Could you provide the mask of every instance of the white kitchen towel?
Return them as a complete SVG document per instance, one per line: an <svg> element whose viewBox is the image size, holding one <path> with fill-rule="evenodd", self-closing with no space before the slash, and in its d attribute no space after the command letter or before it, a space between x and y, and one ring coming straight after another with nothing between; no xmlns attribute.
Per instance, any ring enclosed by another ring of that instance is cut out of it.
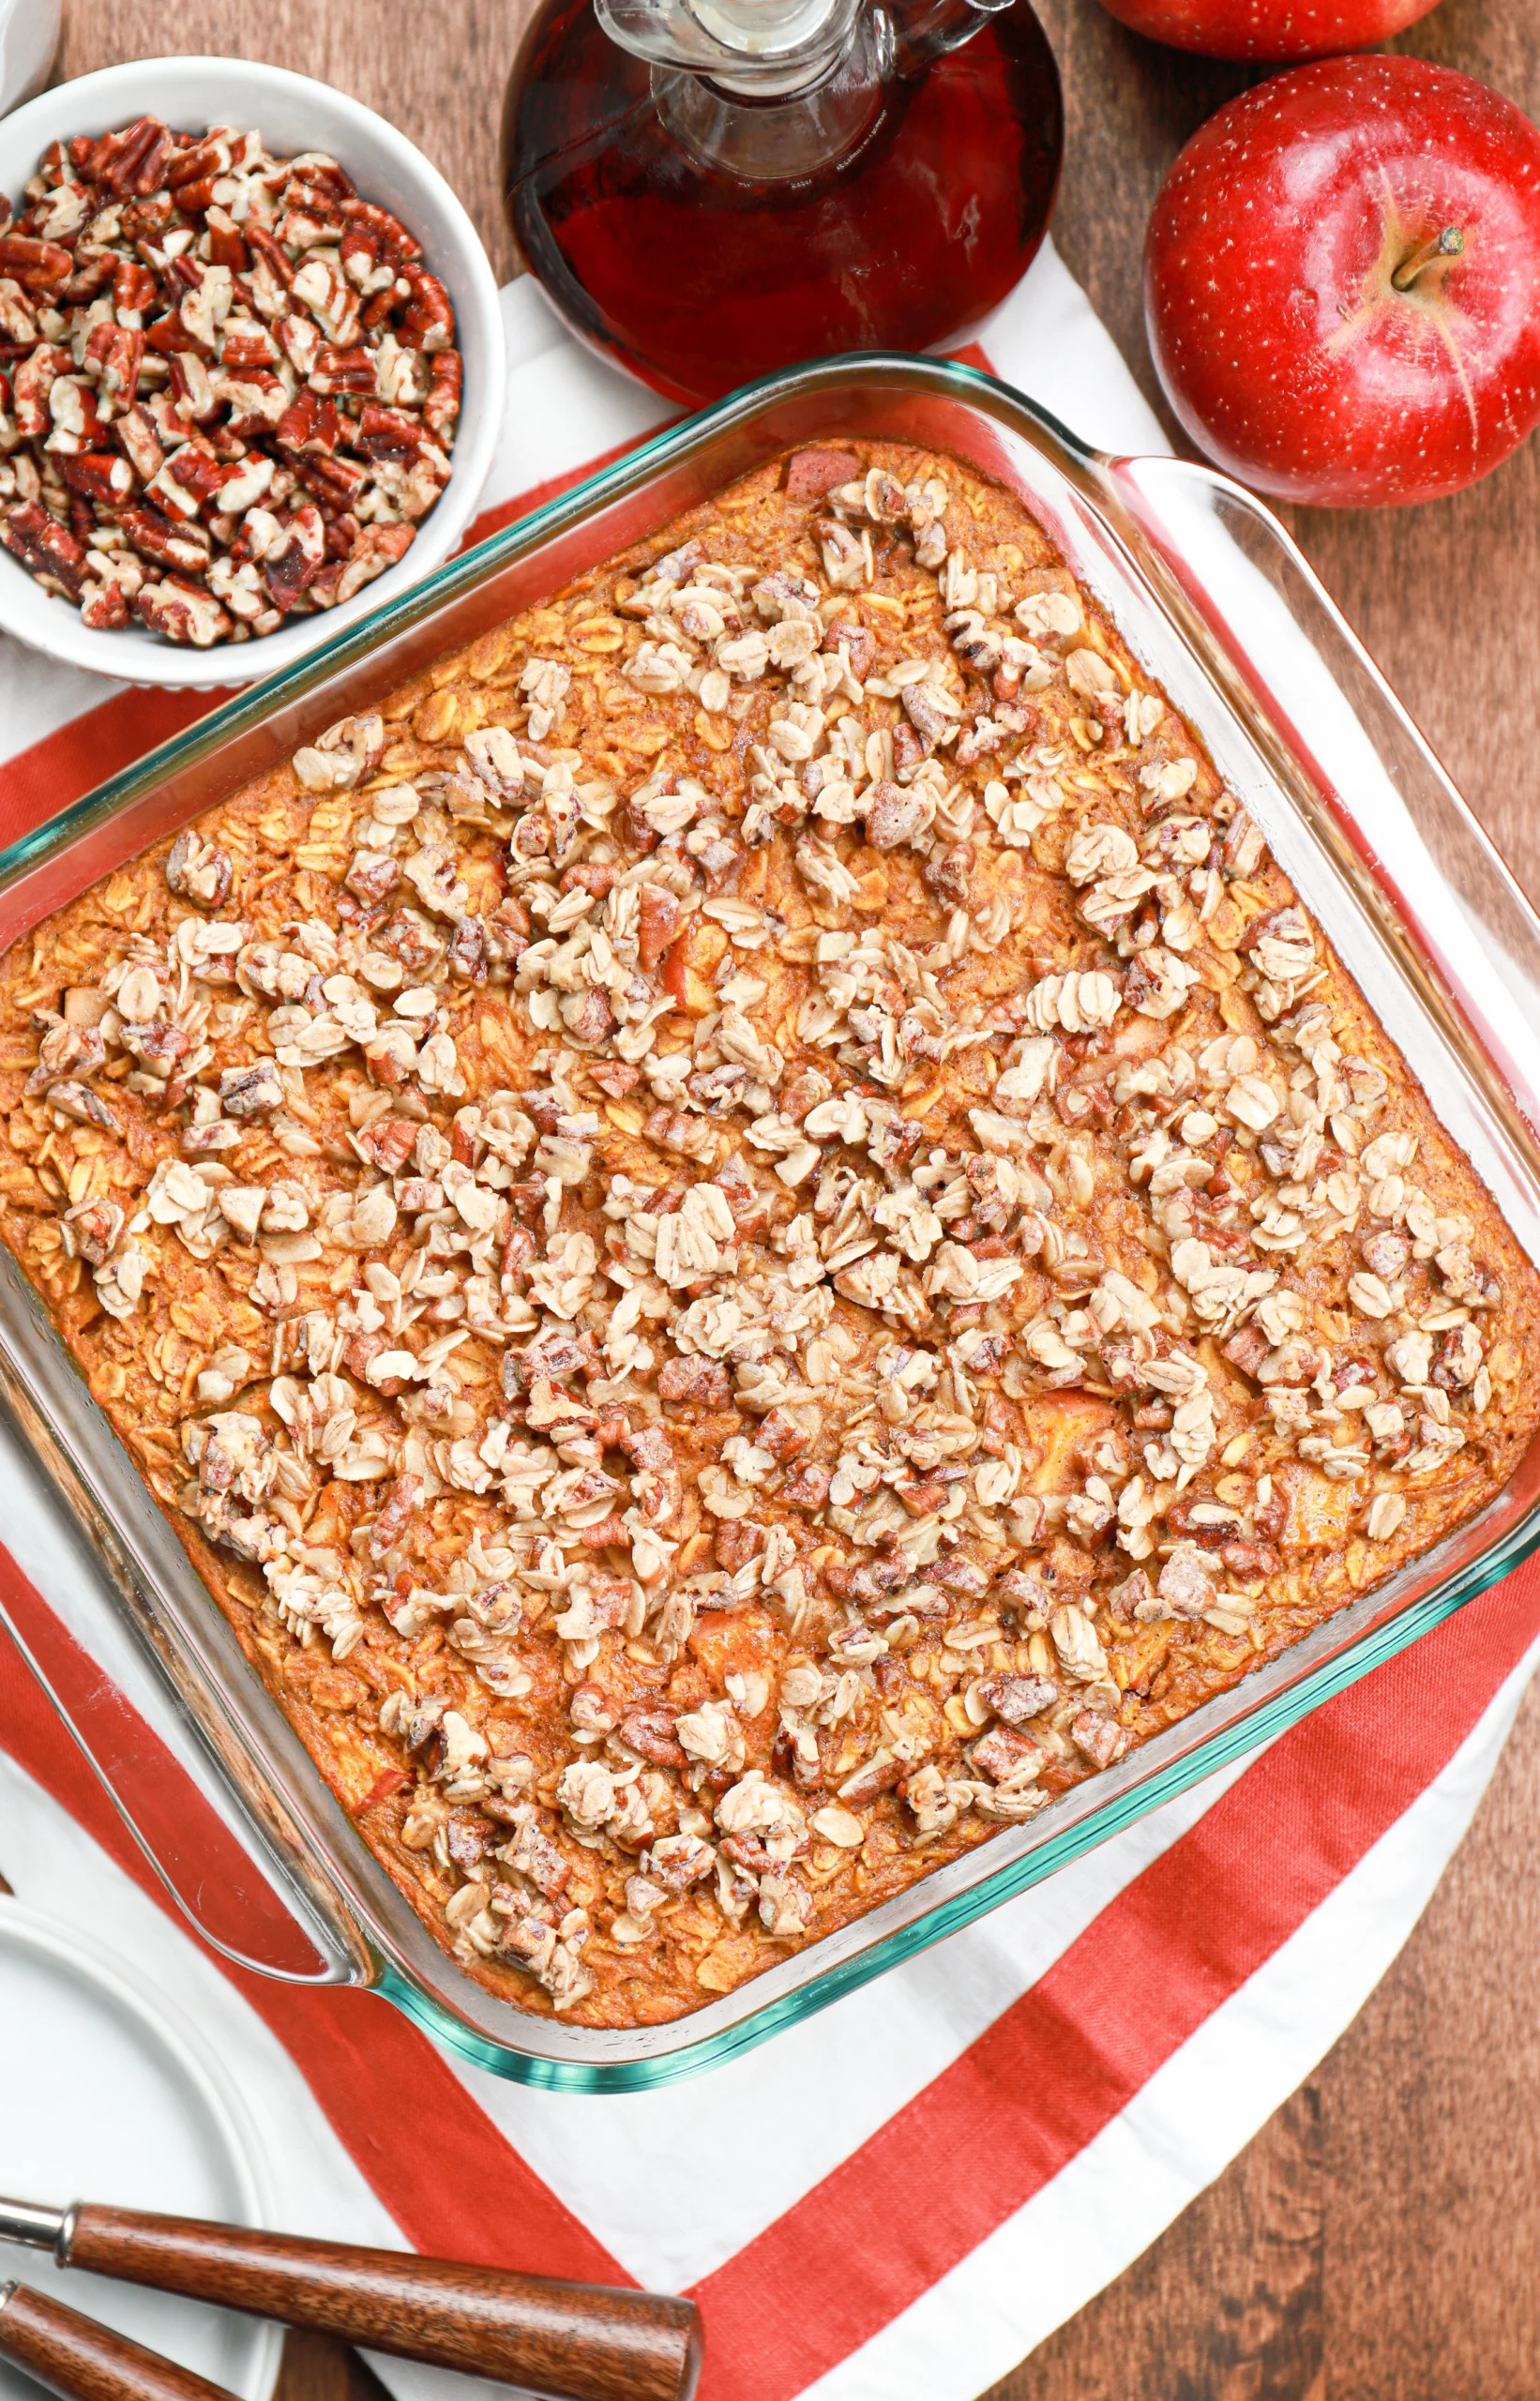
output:
<svg viewBox="0 0 1540 2401"><path fill-rule="evenodd" d="M65 1742L33 1709L13 1653L0 1641L0 1866L24 1900L66 1916L175 1991L239 2076L268 2146L284 2220L296 2227L696 2290L711 2346L703 2401L967 2401L1124 2268L1235 2152L1333 2043L1406 1939L1485 1787L1536 1655L1540 1578L1522 1572L1251 1761L1216 1776L981 1923L761 2048L689 2083L616 2099L534 2092L435 2052L380 2002L346 1994L290 1998L220 1969L117 1861L126 1854ZM505 292L510 363L506 425L485 506L495 510L642 436L670 412L573 341L528 280ZM1094 443L1113 452L1163 449L1159 428L1083 295L1048 246L1008 302L974 337L998 372ZM151 1673L105 1612L53 1505L8 1442L0 1451L9 1552L33 1589L28 1630L73 1634L168 1747L148 1772L163 1795L204 1775ZM62 807L139 701L0 641L0 757ZM448 2401L444 2378L380 2362L402 2401ZM218 1874L225 1860L188 1786L184 1816Z"/></svg>

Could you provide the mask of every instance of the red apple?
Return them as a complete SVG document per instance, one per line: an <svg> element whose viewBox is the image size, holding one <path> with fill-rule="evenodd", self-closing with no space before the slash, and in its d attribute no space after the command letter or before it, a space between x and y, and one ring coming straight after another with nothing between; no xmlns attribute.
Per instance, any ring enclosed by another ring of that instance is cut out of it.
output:
<svg viewBox="0 0 1540 2401"><path fill-rule="evenodd" d="M1183 149L1155 204L1145 248L1145 313L1154 362L1174 411L1194 442L1219 466L1270 495L1337 506L1408 504L1460 491L1502 461L1540 420L1540 131L1509 101L1464 75L1406 56L1369 56L1321 62L1269 80L1224 106Z"/></svg>
<svg viewBox="0 0 1540 2401"><path fill-rule="evenodd" d="M1438 0L1102 0L1110 14L1132 30L1155 41L1212 57L1283 64L1354 50L1385 39L1428 13Z"/></svg>

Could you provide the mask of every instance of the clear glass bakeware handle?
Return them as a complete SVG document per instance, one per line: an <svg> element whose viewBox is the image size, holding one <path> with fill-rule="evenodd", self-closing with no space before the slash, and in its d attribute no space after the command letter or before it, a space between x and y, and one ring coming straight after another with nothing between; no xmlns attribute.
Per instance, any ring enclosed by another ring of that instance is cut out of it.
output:
<svg viewBox="0 0 1540 2401"><path fill-rule="evenodd" d="M129 1805L118 1789L111 1769L52 1679L8 1604L0 1598L0 1627L81 1754L111 1806L178 1915L200 1940L229 1964L272 1981L296 1986L324 1986L359 1983L358 1963L340 1945L326 1941L323 1929L313 1922L302 1925L267 1886L271 1899L294 1932L310 1942L323 1961L318 1969L305 1970L244 1950L217 1933L178 1885L163 1857L164 1844L153 1840L143 1830Z"/></svg>

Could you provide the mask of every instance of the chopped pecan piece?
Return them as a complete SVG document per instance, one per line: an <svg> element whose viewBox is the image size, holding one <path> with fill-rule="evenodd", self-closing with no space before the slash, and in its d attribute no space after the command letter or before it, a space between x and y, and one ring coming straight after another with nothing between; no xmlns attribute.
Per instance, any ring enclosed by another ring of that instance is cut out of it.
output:
<svg viewBox="0 0 1540 2401"><path fill-rule="evenodd" d="M166 860L166 882L172 890L208 908L217 910L228 896L232 886L233 867L228 853L189 828L177 837Z"/></svg>
<svg viewBox="0 0 1540 2401"><path fill-rule="evenodd" d="M397 1478L390 1487L384 1503L369 1532L367 1546L370 1559L382 1560L400 1541L415 1509L423 1482L416 1474L407 1473Z"/></svg>
<svg viewBox="0 0 1540 2401"><path fill-rule="evenodd" d="M913 839L924 827L929 814L927 800L919 793L906 791L892 783L877 782L868 792L867 838L874 849L886 853Z"/></svg>
<svg viewBox="0 0 1540 2401"><path fill-rule="evenodd" d="M871 1801L897 1786L904 1773L903 1762L885 1748L881 1749L839 1783L836 1789L840 1801L858 1805Z"/></svg>
<svg viewBox="0 0 1540 2401"><path fill-rule="evenodd" d="M788 462L785 486L788 497L793 500L819 498L861 475L861 461L851 453L831 448L812 448L793 453Z"/></svg>
<svg viewBox="0 0 1540 2401"><path fill-rule="evenodd" d="M96 1126L115 1136L120 1132L119 1122L112 1110L90 1088L77 1081L67 1079L51 1083L45 1095L49 1106L83 1125Z"/></svg>
<svg viewBox="0 0 1540 2401"><path fill-rule="evenodd" d="M615 1730L619 1741L639 1756L659 1766L671 1767L682 1772L687 1765L687 1756L675 1734L675 1713L662 1708L643 1707L630 1710L621 1719Z"/></svg>
<svg viewBox="0 0 1540 2401"><path fill-rule="evenodd" d="M812 1515L821 1510L826 1501L831 1481L831 1471L816 1462L808 1461L793 1471L779 1486L779 1499Z"/></svg>
<svg viewBox="0 0 1540 2401"><path fill-rule="evenodd" d="M242 1120L268 1114L283 1106L285 1095L281 1076L276 1063L264 1060L249 1068L222 1070L219 1086L220 1104L225 1116Z"/></svg>
<svg viewBox="0 0 1540 2401"><path fill-rule="evenodd" d="M1000 1676L983 1681L977 1687L979 1699L1010 1727L1019 1728L1056 1705L1060 1697L1059 1688L1049 1678L1039 1676Z"/></svg>
<svg viewBox="0 0 1540 2401"><path fill-rule="evenodd" d="M997 1782L1030 1779L1039 1770L1046 1757L1040 1746L1006 1726L999 1725L973 1744L971 1756L974 1766Z"/></svg>
<svg viewBox="0 0 1540 2401"><path fill-rule="evenodd" d="M1269 1356L1273 1347L1260 1328L1254 1324L1244 1328L1222 1346L1222 1355L1234 1367L1255 1382L1261 1365Z"/></svg>
<svg viewBox="0 0 1540 2401"><path fill-rule="evenodd" d="M638 897L640 915L638 944L639 961L644 973L653 973L674 939L680 921L680 906L673 894L660 884L642 884Z"/></svg>
<svg viewBox="0 0 1540 2401"><path fill-rule="evenodd" d="M725 1411L731 1400L731 1384L726 1368L716 1361L686 1355L670 1358L659 1371L658 1395L664 1402L680 1402L710 1412Z"/></svg>
<svg viewBox="0 0 1540 2401"><path fill-rule="evenodd" d="M364 1128L354 1137L355 1146L368 1160L386 1174L398 1173L412 1153L419 1129L413 1121L385 1117Z"/></svg>
<svg viewBox="0 0 1540 2401"><path fill-rule="evenodd" d="M841 647L846 650L853 674L862 682L870 674L876 659L876 640L868 628L851 622L837 621L826 627L822 647L826 652L838 652Z"/></svg>
<svg viewBox="0 0 1540 2401"><path fill-rule="evenodd" d="M1128 1733L1112 1719L1098 1712L1086 1710L1079 1713L1071 1722L1070 1732L1074 1742L1094 1767L1103 1770L1116 1761L1128 1747Z"/></svg>

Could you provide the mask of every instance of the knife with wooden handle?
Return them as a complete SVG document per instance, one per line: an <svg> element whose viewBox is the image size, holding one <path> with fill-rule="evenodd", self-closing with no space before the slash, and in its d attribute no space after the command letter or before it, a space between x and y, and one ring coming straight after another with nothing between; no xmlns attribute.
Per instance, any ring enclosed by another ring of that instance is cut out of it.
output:
<svg viewBox="0 0 1540 2401"><path fill-rule="evenodd" d="M690 2401L701 2371L701 2331L693 2303L672 2296L542 2278L471 2264L85 2203L60 2210L0 2198L0 2239L48 2250L58 2263L327 2333L361 2347L533 2389L566 2401Z"/></svg>
<svg viewBox="0 0 1540 2401"><path fill-rule="evenodd" d="M233 2401L226 2390L51 2298L17 2283L0 2284L0 2354L66 2401Z"/></svg>

